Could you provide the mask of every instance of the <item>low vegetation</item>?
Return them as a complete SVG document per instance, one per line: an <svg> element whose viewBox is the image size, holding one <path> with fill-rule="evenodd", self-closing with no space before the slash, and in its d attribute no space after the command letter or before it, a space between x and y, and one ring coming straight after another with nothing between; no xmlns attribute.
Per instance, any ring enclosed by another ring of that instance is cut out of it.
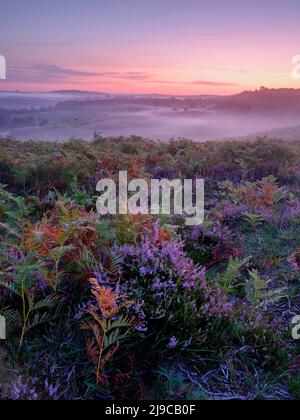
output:
<svg viewBox="0 0 300 420"><path fill-rule="evenodd" d="M0 342L0 399L203 399L299 399L300 391L299 343L291 337L291 319L299 314L300 220L300 142L285 142L264 138L253 141L194 143L184 140L161 143L134 137L110 139L96 135L92 143L75 140L63 143L0 141L0 314L6 318L7 340ZM116 179L120 170L127 170L132 178L206 178L206 215L204 226L187 227L180 217L129 216L101 217L96 213L96 182L105 177Z"/></svg>

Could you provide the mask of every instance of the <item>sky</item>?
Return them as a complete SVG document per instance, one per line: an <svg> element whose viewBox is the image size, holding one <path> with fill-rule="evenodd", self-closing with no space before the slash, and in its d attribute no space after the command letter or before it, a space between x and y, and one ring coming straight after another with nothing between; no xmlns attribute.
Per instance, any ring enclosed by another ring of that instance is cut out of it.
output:
<svg viewBox="0 0 300 420"><path fill-rule="evenodd" d="M153 93L185 95L210 94L232 94L247 89L255 89L261 86L300 88L300 82L291 78L292 57L300 54L300 0L255 0L248 2L237 0L78 0L10 0L0 4L0 54L7 59L7 81L0 80L0 90L46 91L50 90L75 89L113 93Z"/></svg>

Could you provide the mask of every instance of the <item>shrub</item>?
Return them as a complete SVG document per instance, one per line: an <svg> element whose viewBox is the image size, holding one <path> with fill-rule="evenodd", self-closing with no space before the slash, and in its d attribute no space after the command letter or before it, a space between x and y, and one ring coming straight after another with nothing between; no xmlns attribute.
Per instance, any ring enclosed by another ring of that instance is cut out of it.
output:
<svg viewBox="0 0 300 420"><path fill-rule="evenodd" d="M96 275L100 285L107 287L112 287L127 299L135 302L128 309L128 314L136 316L137 324L134 328L141 337L147 336L154 345L165 341L165 347L180 348L186 347L196 340L200 329L204 326L209 327L210 322L215 318L227 317L231 310L231 305L217 287L211 285L206 281L204 269L195 265L184 253L183 244L174 240L165 240L159 228L155 228L154 235L143 236L138 245L132 245L114 246L112 257L118 263L117 267L119 275L118 279L109 272L104 270Z"/></svg>

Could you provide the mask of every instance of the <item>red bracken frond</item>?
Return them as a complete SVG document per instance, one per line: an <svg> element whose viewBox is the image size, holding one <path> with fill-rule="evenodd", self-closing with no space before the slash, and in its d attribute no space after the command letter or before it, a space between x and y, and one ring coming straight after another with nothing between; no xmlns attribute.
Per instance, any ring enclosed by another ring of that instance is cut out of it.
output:
<svg viewBox="0 0 300 420"><path fill-rule="evenodd" d="M88 355L96 366L99 356L99 348L95 339L93 338L92 338L88 340L86 344L86 350Z"/></svg>

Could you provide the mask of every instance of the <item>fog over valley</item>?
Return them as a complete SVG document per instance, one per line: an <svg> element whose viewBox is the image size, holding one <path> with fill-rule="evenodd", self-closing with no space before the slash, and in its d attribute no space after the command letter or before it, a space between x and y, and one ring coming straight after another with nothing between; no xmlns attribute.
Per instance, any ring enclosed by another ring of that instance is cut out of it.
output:
<svg viewBox="0 0 300 420"><path fill-rule="evenodd" d="M238 95L226 96L204 96L124 95L111 95L102 93L73 91L60 91L39 93L7 92L0 92L0 138L12 137L22 140L56 140L65 141L73 137L91 140L95 132L105 136L128 136L132 135L163 140L181 137L199 141L260 135L272 135L292 139L299 137L300 125L300 90L286 89L262 89L252 92L244 92Z"/></svg>

